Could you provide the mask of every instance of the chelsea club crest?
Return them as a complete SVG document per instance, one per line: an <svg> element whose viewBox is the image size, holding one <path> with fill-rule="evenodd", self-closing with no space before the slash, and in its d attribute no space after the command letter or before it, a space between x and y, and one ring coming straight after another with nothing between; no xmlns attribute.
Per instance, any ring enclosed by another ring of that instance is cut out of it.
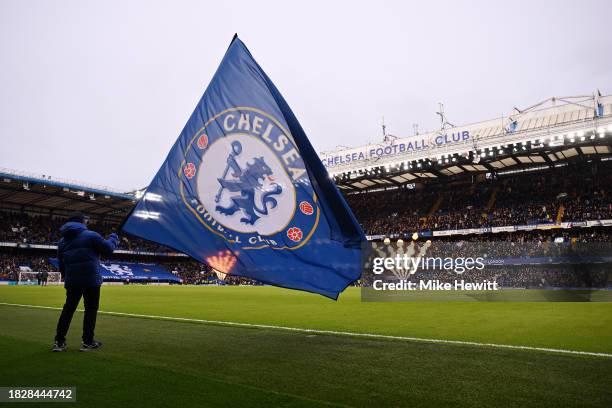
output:
<svg viewBox="0 0 612 408"><path fill-rule="evenodd" d="M179 174L181 194L184 202L194 217L209 230L245 250L266 248L283 249L296 249L305 244L317 227L320 215L320 211L302 159L289 133L275 118L255 108L241 107L226 110L214 116L193 137L185 152L185 158Z"/></svg>

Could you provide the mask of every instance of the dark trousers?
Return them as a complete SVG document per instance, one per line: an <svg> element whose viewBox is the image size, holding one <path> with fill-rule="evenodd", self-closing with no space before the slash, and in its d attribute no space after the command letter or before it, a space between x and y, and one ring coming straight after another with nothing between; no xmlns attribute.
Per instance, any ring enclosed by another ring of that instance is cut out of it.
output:
<svg viewBox="0 0 612 408"><path fill-rule="evenodd" d="M90 344L93 340L100 295L100 287L68 287L66 290L66 300L57 325L55 340L59 342L64 342L65 338L70 326L73 315L76 310L82 296L83 297L85 310L83 321L83 332L82 339L86 344Z"/></svg>

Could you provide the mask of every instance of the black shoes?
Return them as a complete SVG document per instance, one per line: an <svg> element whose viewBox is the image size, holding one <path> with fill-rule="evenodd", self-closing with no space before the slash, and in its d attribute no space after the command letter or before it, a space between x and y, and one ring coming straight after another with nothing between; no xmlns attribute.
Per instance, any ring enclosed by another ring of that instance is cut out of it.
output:
<svg viewBox="0 0 612 408"><path fill-rule="evenodd" d="M62 342L55 341L52 350L54 352L62 352L66 351L67 347L66 341Z"/></svg>
<svg viewBox="0 0 612 408"><path fill-rule="evenodd" d="M102 347L102 342L95 340L92 341L92 342L88 344L84 342L81 344L80 351L84 352L91 351L98 349Z"/></svg>
<svg viewBox="0 0 612 408"><path fill-rule="evenodd" d="M84 352L91 351L98 349L102 347L102 342L95 340L88 344L84 342L81 344L80 351ZM64 342L55 341L52 348L52 352L63 352L67 350L67 344L64 340Z"/></svg>

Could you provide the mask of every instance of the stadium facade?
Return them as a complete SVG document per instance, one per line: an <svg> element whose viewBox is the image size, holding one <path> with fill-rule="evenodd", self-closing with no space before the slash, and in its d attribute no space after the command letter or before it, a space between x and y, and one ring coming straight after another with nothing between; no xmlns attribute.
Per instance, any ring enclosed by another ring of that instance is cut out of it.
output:
<svg viewBox="0 0 612 408"><path fill-rule="evenodd" d="M321 160L343 190L360 190L395 185L464 173L489 172L546 165L556 165L575 156L610 156L610 139L605 137L612 135L612 96L601 96L598 92L591 96L553 97L523 110L516 108L509 116L462 126L453 126L444 122L440 130L407 137L386 136L382 142L353 148L341 148L321 153ZM553 106L542 107L545 103Z"/></svg>

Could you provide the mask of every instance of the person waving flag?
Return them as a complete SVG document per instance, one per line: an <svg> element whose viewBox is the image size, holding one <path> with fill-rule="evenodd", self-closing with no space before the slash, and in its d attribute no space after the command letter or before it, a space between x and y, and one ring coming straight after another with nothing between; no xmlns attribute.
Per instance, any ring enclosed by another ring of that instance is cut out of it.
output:
<svg viewBox="0 0 612 408"><path fill-rule="evenodd" d="M333 299L361 275L361 245L365 238L360 226L330 177L288 104L239 38L235 36L209 85L160 169L122 226L124 232L174 248L226 274L251 278L272 285L318 293Z"/></svg>

